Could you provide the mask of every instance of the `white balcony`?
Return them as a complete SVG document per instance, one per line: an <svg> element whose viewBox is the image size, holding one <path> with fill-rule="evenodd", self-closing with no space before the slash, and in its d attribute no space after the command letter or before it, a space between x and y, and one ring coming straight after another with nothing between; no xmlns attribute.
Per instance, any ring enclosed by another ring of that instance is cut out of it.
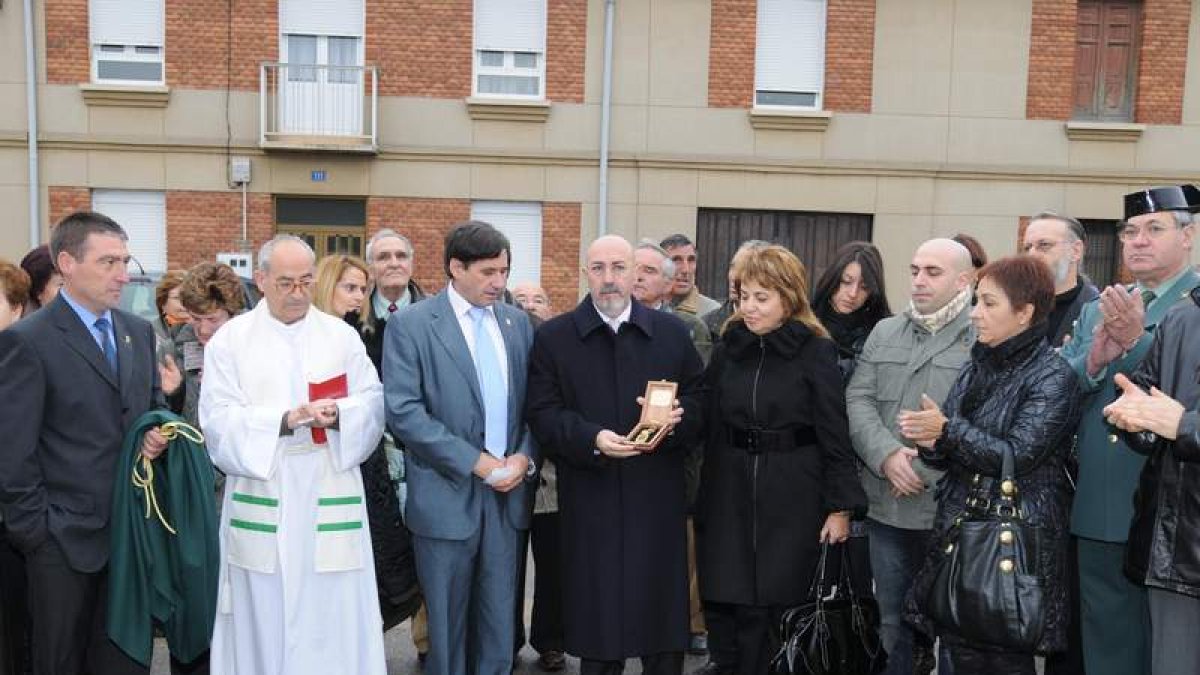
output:
<svg viewBox="0 0 1200 675"><path fill-rule="evenodd" d="M378 75L376 66L346 66L276 63L263 63L260 70L260 146L266 149L373 153L377 152Z"/></svg>

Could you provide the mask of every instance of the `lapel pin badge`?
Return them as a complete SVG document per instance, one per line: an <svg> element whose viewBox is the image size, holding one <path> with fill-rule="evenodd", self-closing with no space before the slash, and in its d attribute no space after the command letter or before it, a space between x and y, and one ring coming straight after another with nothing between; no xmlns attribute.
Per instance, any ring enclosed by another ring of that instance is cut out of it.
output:
<svg viewBox="0 0 1200 675"><path fill-rule="evenodd" d="M506 325L511 326L511 320L508 318L506 318L505 321Z"/></svg>
<svg viewBox="0 0 1200 675"><path fill-rule="evenodd" d="M131 340L130 336L126 335L124 337L124 342L127 346L131 344Z"/></svg>

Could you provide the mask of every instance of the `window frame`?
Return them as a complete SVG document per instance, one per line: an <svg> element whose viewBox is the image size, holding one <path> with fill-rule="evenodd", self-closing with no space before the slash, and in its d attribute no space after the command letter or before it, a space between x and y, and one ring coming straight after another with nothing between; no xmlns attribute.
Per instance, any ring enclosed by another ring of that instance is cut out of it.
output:
<svg viewBox="0 0 1200 675"><path fill-rule="evenodd" d="M545 79L546 61L544 52L531 50L513 51L506 51L491 49L474 49L472 84L474 97L520 100L545 100ZM481 76L508 77L537 77L539 91L535 94L523 94L483 92L480 88L480 80ZM532 54L536 56L538 64L536 68L519 68L515 64L517 54ZM482 61L484 52L503 54L504 66L483 66Z"/></svg>
<svg viewBox="0 0 1200 675"><path fill-rule="evenodd" d="M819 52L820 72L820 83L816 91L786 91L774 88L765 88L761 82L760 58L762 51L760 44L759 26L756 20L754 78L752 97L752 108L756 109L786 112L811 112L824 110L825 69L827 54L826 48L828 25L828 0L819 0L822 6L822 20L818 28L819 36L817 43ZM814 102L812 106L768 103L759 103L760 93L807 94L814 95ZM761 20L762 12L762 4L773 0L757 0L756 5L757 15Z"/></svg>

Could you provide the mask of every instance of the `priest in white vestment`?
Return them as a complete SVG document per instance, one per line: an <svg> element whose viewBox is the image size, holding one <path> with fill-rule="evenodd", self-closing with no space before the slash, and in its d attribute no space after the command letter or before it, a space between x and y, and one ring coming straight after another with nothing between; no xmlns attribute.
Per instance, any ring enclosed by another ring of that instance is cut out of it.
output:
<svg viewBox="0 0 1200 675"><path fill-rule="evenodd" d="M255 279L265 299L253 310L227 322L207 344L199 415L213 463L228 476L220 527L221 557L220 586L210 662L214 675L384 675L387 670L360 466L375 448L383 430L383 407L381 383L358 335L349 325L310 306L315 257L305 241L282 234L263 246Z"/></svg>

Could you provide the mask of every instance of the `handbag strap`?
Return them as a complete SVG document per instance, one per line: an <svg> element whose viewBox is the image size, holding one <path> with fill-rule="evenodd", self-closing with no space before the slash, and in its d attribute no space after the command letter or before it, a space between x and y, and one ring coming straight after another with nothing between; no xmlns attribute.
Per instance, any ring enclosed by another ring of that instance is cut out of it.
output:
<svg viewBox="0 0 1200 675"><path fill-rule="evenodd" d="M809 593L809 598L819 603L823 602L825 596L826 580L826 570L829 544L826 542L821 543L821 550L817 568L810 586Z"/></svg>
<svg viewBox="0 0 1200 675"><path fill-rule="evenodd" d="M965 513L1023 520L1024 516L1019 504L1019 490L1015 475L1015 458L1010 445L1004 445L1001 450L1001 466L998 486L993 496L993 482L986 491L980 487L969 491L965 500ZM981 474L975 474L973 482L978 483L981 478Z"/></svg>

